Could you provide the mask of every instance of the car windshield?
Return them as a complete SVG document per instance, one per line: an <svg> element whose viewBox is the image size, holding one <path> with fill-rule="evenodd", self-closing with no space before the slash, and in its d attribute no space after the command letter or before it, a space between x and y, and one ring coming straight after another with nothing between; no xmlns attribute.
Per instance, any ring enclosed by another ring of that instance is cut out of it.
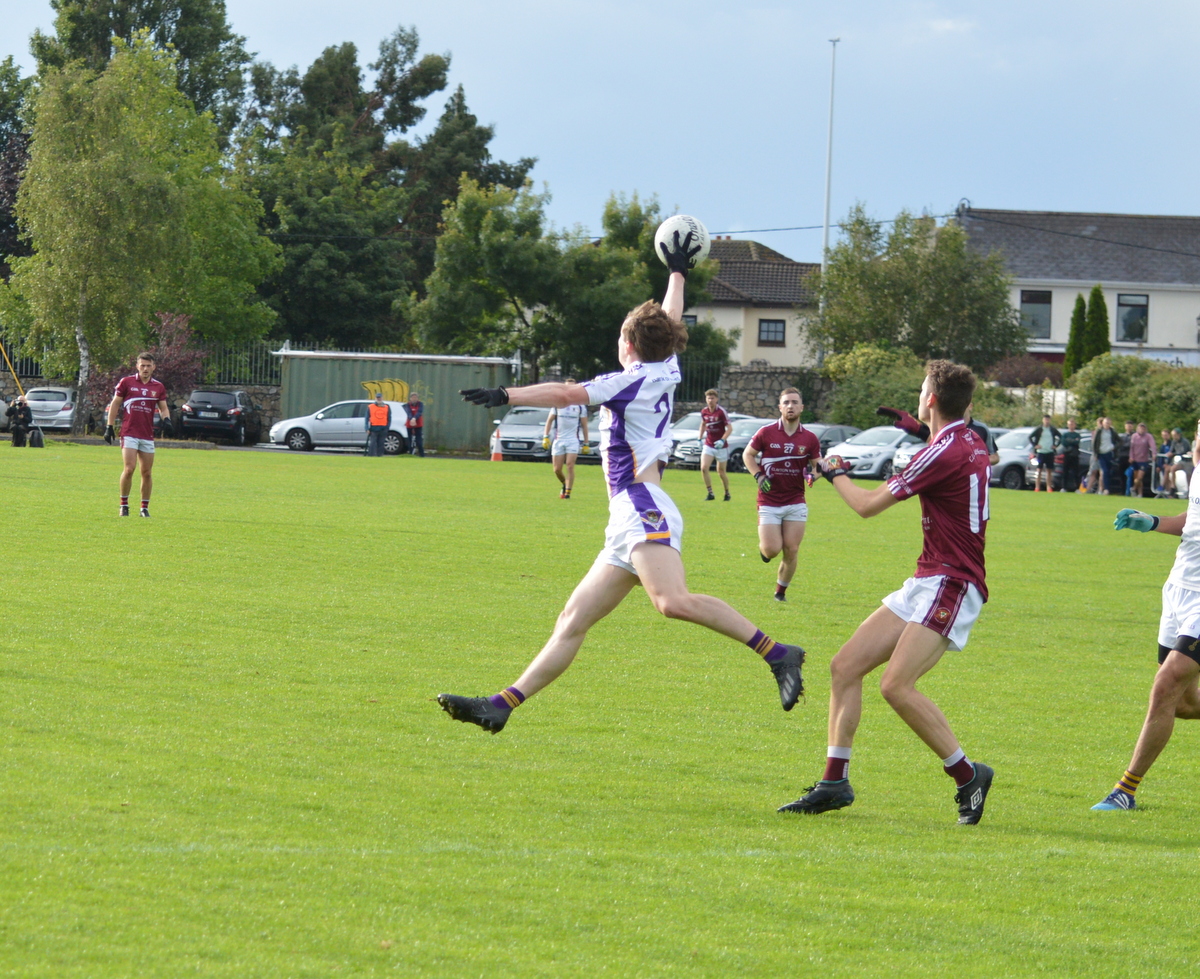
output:
<svg viewBox="0 0 1200 979"><path fill-rule="evenodd" d="M45 390L31 390L26 393L26 402L33 402L66 401L68 397L67 392L63 391Z"/></svg>
<svg viewBox="0 0 1200 979"><path fill-rule="evenodd" d="M768 419L756 419L752 418L737 421L733 423L731 437L752 437L758 430L766 425L772 424L774 420Z"/></svg>
<svg viewBox="0 0 1200 979"><path fill-rule="evenodd" d="M198 404L205 404L218 407L224 407L233 405L235 401L233 394L223 392L201 391L193 391L189 397L188 402L193 405Z"/></svg>
<svg viewBox="0 0 1200 979"><path fill-rule="evenodd" d="M1033 429L1018 429L1007 432L996 439L996 445L998 449L1024 448L1029 446L1029 435Z"/></svg>
<svg viewBox="0 0 1200 979"><path fill-rule="evenodd" d="M503 419L503 424L510 425L544 425L549 415L549 409L532 407L519 407L510 409Z"/></svg>
<svg viewBox="0 0 1200 979"><path fill-rule="evenodd" d="M866 430L846 440L848 444L867 446L880 446L892 444L902 432L891 426L881 426Z"/></svg>
<svg viewBox="0 0 1200 979"><path fill-rule="evenodd" d="M698 431L701 416L699 411L688 413L672 425L672 429L682 431Z"/></svg>

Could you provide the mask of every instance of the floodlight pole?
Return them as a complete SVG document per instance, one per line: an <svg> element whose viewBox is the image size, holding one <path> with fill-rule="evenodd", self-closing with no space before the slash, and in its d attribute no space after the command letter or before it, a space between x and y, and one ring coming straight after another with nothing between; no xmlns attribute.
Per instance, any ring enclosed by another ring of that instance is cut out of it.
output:
<svg viewBox="0 0 1200 979"><path fill-rule="evenodd" d="M830 39L831 46L831 64L829 118L827 144L827 153L824 208L824 226L822 248L821 272L823 278L826 272L829 246L831 187L832 150L834 107L834 90L836 59L836 46L840 38ZM821 299L821 311L823 312L824 300Z"/></svg>

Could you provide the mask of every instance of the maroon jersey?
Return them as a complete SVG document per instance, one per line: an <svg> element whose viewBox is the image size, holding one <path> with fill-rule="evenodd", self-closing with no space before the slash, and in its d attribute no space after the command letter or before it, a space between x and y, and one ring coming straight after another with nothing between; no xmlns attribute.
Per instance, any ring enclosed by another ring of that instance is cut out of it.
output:
<svg viewBox="0 0 1200 979"><path fill-rule="evenodd" d="M701 426L704 432L704 444L711 448L718 439L722 439L729 423L728 417L724 409L719 406L711 411L706 407L701 410Z"/></svg>
<svg viewBox="0 0 1200 979"><path fill-rule="evenodd" d="M159 401L166 401L166 389L162 383L154 379L143 383L136 374L121 379L116 386L114 395L121 398L124 414L121 429L121 436L150 440L154 439L153 421Z"/></svg>
<svg viewBox="0 0 1200 979"><path fill-rule="evenodd" d="M888 480L889 491L900 501L917 494L921 498L924 545L914 577L946 576L975 584L985 602L988 595L985 582L984 550L986 527L989 516L988 490L990 477L988 448L977 434L958 421L944 427L933 442L915 455L904 471Z"/></svg>
<svg viewBox="0 0 1200 979"><path fill-rule="evenodd" d="M758 492L757 503L761 506L784 506L805 502L805 485L804 474L810 463L820 457L820 445L817 436L800 424L792 435L788 435L781 421L763 427L756 432L749 444L750 448L761 454L760 464L771 484L770 493Z"/></svg>

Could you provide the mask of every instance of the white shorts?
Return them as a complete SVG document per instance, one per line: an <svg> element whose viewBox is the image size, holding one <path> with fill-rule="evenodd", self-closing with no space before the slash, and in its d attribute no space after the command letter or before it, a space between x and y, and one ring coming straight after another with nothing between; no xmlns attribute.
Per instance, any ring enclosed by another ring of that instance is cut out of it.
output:
<svg viewBox="0 0 1200 979"><path fill-rule="evenodd" d="M706 455L712 457L717 463L727 463L729 456L729 451L728 447L722 448L716 448L703 444L701 453L702 457Z"/></svg>
<svg viewBox="0 0 1200 979"><path fill-rule="evenodd" d="M155 443L153 439L148 440L131 437L121 437L121 444L122 448L130 448L135 449L140 452L150 453L154 453L155 449Z"/></svg>
<svg viewBox="0 0 1200 979"><path fill-rule="evenodd" d="M808 507L806 503L797 503L788 505L775 507L762 505L758 506L759 525L779 525L786 521L791 522L806 522L808 515Z"/></svg>
<svg viewBox="0 0 1200 979"><path fill-rule="evenodd" d="M552 444L551 451L552 456L575 455L579 454L581 443L579 439L555 439Z"/></svg>
<svg viewBox="0 0 1200 979"><path fill-rule="evenodd" d="M981 595L975 585L962 579L939 575L935 576L907 579L901 589L883 597L882 604L905 621L918 623L949 639L949 649L959 651L965 647L970 631L977 620L984 603Z"/></svg>
<svg viewBox="0 0 1200 979"><path fill-rule="evenodd" d="M634 483L611 498L609 502L610 518L605 531L605 545L597 559L636 574L631 558L633 549L639 544L648 542L668 545L680 552L684 521L673 501L661 487L650 483Z"/></svg>
<svg viewBox="0 0 1200 979"><path fill-rule="evenodd" d="M1195 591L1167 581L1162 588L1162 609L1157 643L1172 649L1179 636L1200 637L1200 592Z"/></svg>

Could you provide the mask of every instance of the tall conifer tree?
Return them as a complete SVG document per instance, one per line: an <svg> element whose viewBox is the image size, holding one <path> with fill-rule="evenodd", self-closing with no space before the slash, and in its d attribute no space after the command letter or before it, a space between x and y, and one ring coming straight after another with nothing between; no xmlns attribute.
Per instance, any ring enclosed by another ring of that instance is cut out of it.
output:
<svg viewBox="0 0 1200 979"><path fill-rule="evenodd" d="M1083 295L1078 293L1071 319L1069 335L1064 357L1063 370L1064 382L1083 365L1082 352L1086 327L1086 303Z"/></svg>

